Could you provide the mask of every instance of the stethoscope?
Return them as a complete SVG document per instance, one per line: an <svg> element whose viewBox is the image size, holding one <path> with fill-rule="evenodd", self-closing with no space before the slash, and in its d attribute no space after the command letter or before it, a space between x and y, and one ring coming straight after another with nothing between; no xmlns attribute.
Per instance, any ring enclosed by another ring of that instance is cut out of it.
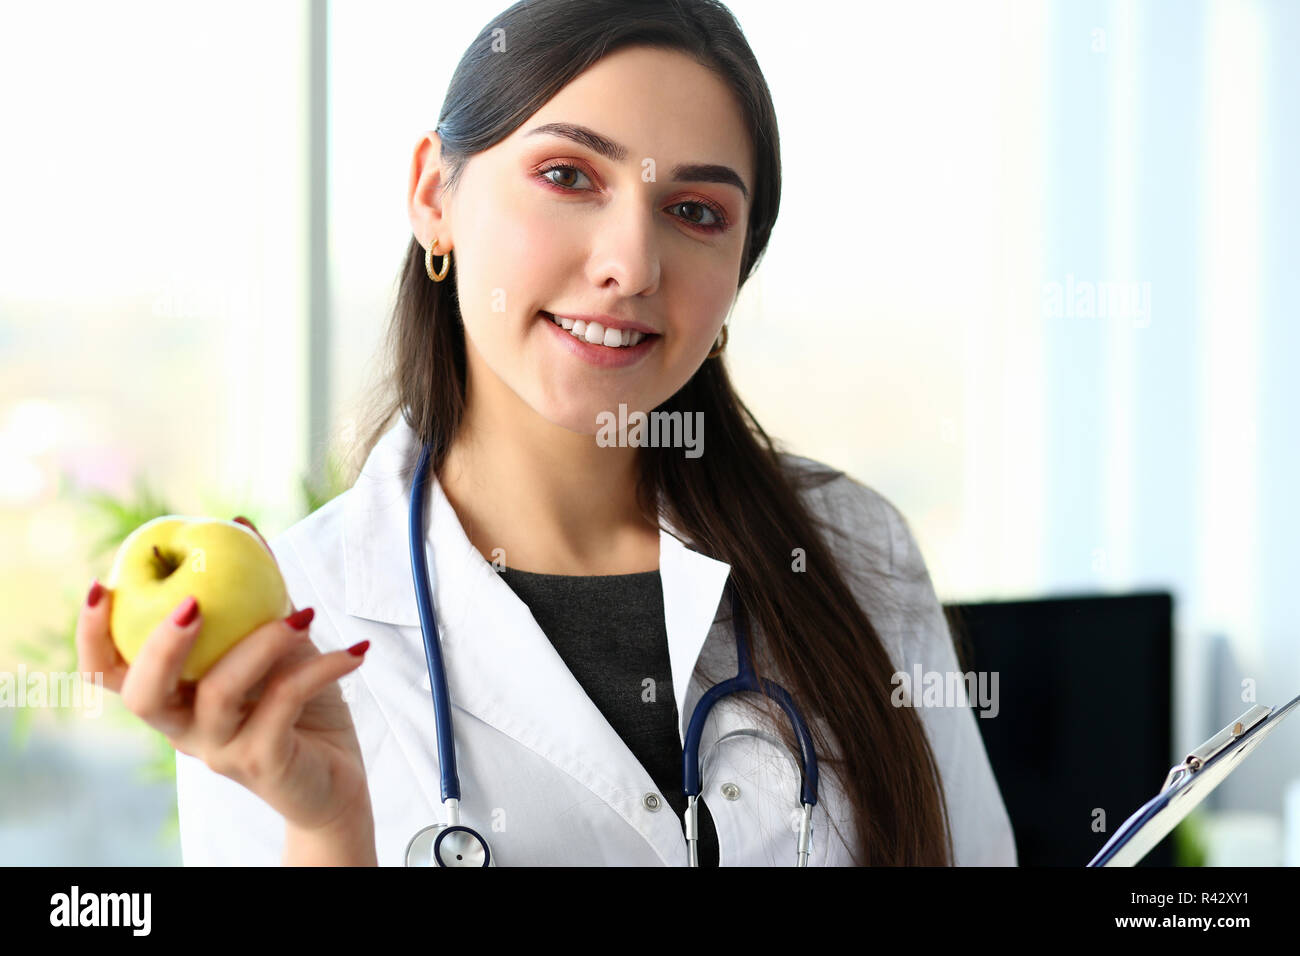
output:
<svg viewBox="0 0 1300 956"><path fill-rule="evenodd" d="M460 793L450 701L435 614L422 526L430 450L427 444L423 447L411 488L409 524L411 562L435 713L442 799L447 822L424 827L411 838L406 849L406 866L496 866L487 841L478 831L460 824ZM769 679L757 680L749 654L746 634L733 587L730 596L736 630L738 674L706 690L692 713L684 743L683 789L688 801L684 819L691 866L698 867L698 798L701 788L699 746L709 711L723 697L742 691L761 693L774 700L789 717L798 739L803 770L800 797L802 815L798 833L796 866L807 866L811 840L811 812L817 801L818 775L816 753L809 730L787 691ZM755 731L734 731L726 736L744 732L773 741L775 737Z"/></svg>

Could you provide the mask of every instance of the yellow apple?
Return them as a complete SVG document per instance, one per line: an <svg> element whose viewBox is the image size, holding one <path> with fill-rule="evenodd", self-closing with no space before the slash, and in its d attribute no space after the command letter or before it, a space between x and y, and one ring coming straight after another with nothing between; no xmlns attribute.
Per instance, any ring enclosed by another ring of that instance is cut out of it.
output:
<svg viewBox="0 0 1300 956"><path fill-rule="evenodd" d="M292 613L292 602L273 555L252 530L237 522L211 518L165 515L140 525L121 543L104 586L112 593L110 628L115 645L129 665L154 631L189 594L197 598L202 627L182 669L182 680L197 681L235 644L265 623Z"/></svg>

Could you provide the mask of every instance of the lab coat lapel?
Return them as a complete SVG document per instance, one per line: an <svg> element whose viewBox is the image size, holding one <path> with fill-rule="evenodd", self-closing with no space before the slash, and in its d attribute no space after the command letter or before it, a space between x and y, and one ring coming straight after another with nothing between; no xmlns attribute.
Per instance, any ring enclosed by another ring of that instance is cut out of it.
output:
<svg viewBox="0 0 1300 956"><path fill-rule="evenodd" d="M705 642L717 616L731 566L684 546L665 519L661 518L660 541L660 570L664 599L665 620L674 692L679 720L679 736L683 745L691 714L687 707L691 679ZM701 695L697 693L690 695L692 704Z"/></svg>
<svg viewBox="0 0 1300 956"><path fill-rule="evenodd" d="M524 604L469 541L439 482L432 475L426 499L426 549L455 724L465 711L536 752L579 781L615 809L650 842L666 864L681 865L686 853L680 820L673 813L645 813L641 799L658 787L583 690ZM436 731L409 556L408 519L411 481L419 450L415 435L402 419L377 445L345 503L346 610L349 614L397 625L403 640L391 650L391 692L375 694L411 762L434 812L440 816L441 794L436 758ZM719 607L730 566L685 547L666 520L660 520L660 564L671 671L682 739L691 714L685 709L690 679ZM462 794L468 806L491 806L492 794Z"/></svg>

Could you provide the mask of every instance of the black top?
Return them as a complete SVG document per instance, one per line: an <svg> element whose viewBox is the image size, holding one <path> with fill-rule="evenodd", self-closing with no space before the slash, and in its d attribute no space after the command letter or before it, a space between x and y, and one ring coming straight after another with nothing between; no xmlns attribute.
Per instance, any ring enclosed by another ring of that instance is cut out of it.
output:
<svg viewBox="0 0 1300 956"><path fill-rule="evenodd" d="M668 649L661 578L658 571L596 576L544 574L505 568L500 575L527 607L587 695L654 780L659 792L682 821L686 806L682 776L683 754ZM717 867L719 854L715 827L705 802L699 799L699 865Z"/></svg>

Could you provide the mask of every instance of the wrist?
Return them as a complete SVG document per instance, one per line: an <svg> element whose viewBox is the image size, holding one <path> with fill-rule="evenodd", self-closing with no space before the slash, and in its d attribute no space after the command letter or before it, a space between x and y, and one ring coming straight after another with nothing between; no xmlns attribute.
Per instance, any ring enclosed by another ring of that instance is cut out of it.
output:
<svg viewBox="0 0 1300 956"><path fill-rule="evenodd" d="M304 828L286 820L285 842L283 866L377 866L373 814L367 793L359 805L346 811L328 823L318 827Z"/></svg>

